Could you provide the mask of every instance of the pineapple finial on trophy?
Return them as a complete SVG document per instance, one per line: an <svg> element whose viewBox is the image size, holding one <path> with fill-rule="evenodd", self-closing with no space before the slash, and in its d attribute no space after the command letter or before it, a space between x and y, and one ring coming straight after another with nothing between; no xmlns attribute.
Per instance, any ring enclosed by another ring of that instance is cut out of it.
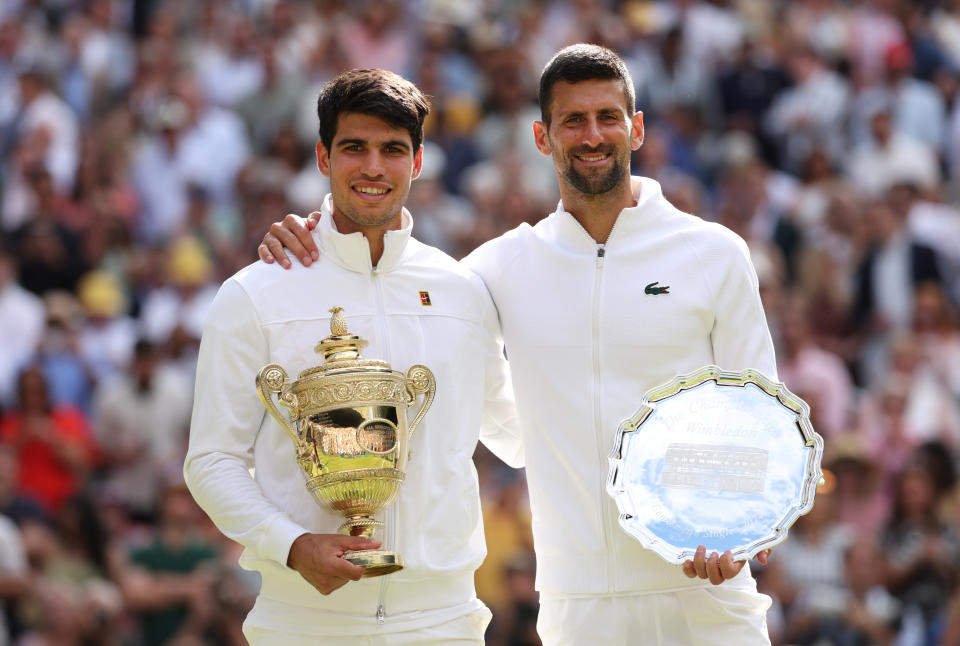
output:
<svg viewBox="0 0 960 646"><path fill-rule="evenodd" d="M346 319L342 313L343 311L343 307L333 307L328 311L333 315L330 321L330 330L332 336L344 336L348 334L348 329Z"/></svg>
<svg viewBox="0 0 960 646"><path fill-rule="evenodd" d="M337 306L328 310L332 315L329 323L331 334L325 338L313 349L322 354L327 362L335 362L361 359L360 350L368 342L359 336L349 333L346 319L342 307Z"/></svg>

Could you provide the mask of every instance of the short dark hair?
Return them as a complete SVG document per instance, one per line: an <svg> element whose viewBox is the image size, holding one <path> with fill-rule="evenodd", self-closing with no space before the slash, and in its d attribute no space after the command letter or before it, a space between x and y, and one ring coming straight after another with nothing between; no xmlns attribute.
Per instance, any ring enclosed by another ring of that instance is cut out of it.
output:
<svg viewBox="0 0 960 646"><path fill-rule="evenodd" d="M539 89L539 101L541 109L541 120L549 126L553 86L559 81L574 83L590 80L619 80L623 86L625 101L628 111L632 115L635 109L635 92L633 80L623 60L612 50L597 45L587 44L575 44L560 50L547 64L541 73Z"/></svg>
<svg viewBox="0 0 960 646"><path fill-rule="evenodd" d="M394 127L408 130L415 153L423 142L423 123L430 109L429 102L425 95L412 83L392 72L380 69L354 69L339 75L324 85L317 102L317 111L319 119L319 134L322 145L329 151L332 145L340 113L357 113L376 117Z"/></svg>

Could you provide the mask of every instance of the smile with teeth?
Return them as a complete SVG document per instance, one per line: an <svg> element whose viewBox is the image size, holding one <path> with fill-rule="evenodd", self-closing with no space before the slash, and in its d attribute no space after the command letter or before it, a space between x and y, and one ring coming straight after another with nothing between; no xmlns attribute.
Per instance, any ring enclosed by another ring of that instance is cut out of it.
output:
<svg viewBox="0 0 960 646"><path fill-rule="evenodd" d="M610 155L606 154L600 153L598 154L594 154L586 155L582 154L577 156L578 159L585 162L599 162L604 160Z"/></svg>
<svg viewBox="0 0 960 646"><path fill-rule="evenodd" d="M367 187L357 186L353 188L358 192L368 195L379 196L387 193L390 189L385 188Z"/></svg>

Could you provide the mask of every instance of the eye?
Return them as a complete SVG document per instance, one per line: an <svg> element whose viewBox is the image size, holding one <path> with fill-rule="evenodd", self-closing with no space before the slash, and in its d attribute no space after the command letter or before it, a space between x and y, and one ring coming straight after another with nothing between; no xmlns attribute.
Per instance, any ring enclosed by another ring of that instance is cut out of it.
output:
<svg viewBox="0 0 960 646"><path fill-rule="evenodd" d="M351 144L344 147L343 150L350 152L358 152L362 150L362 147L358 144Z"/></svg>
<svg viewBox="0 0 960 646"><path fill-rule="evenodd" d="M582 121L582 117L578 116L572 116L565 119L564 123L567 124L571 125L575 125L581 122Z"/></svg>

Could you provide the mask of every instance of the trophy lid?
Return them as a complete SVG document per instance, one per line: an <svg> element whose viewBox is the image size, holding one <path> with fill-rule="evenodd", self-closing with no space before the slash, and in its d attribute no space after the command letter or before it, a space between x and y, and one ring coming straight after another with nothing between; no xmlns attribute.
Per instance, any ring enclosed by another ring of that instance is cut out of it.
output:
<svg viewBox="0 0 960 646"><path fill-rule="evenodd" d="M300 373L301 378L310 375L331 370L343 368L360 369L389 370L389 365L382 361L363 359L360 353L361 348L369 342L358 335L349 334L348 327L341 307L335 307L329 310L333 315L330 320L330 328L331 334L322 340L315 346L314 350L323 354L326 364L307 369Z"/></svg>

